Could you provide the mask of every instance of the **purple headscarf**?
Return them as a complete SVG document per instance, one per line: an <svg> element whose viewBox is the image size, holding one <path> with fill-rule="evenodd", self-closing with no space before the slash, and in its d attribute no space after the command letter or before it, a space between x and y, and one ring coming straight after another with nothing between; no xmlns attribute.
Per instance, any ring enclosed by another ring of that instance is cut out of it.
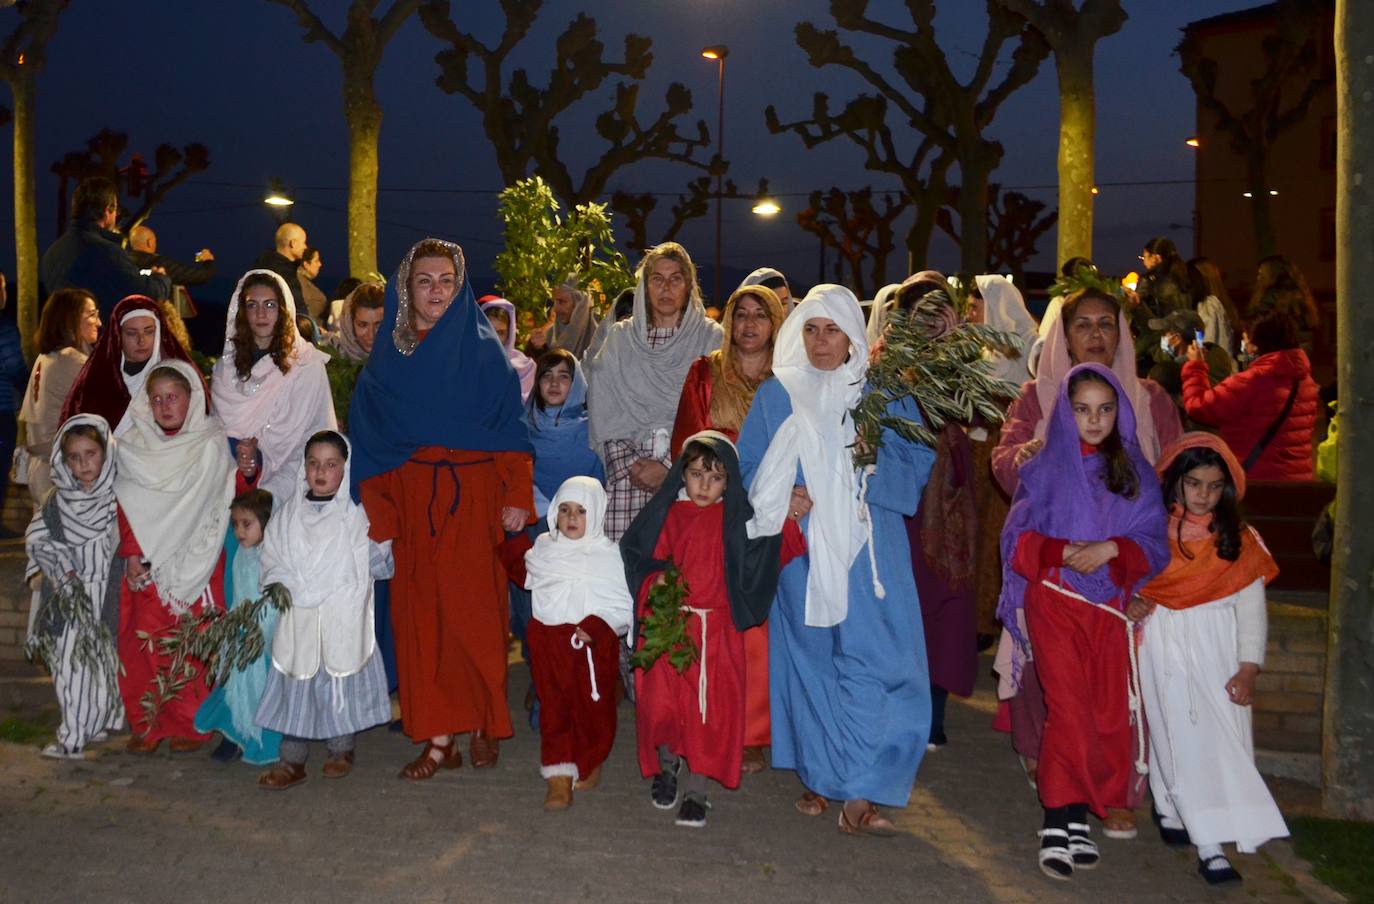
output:
<svg viewBox="0 0 1374 904"><path fill-rule="evenodd" d="M1044 448L1021 466L1019 484L1001 534L1003 581L997 615L1023 651L1027 645L1016 614L1024 605L1027 580L1012 568L1017 541L1027 530L1076 542L1095 542L1117 537L1129 538L1141 548L1150 565L1150 573L1140 578L1142 584L1168 564L1167 516L1156 475L1136 441L1135 413L1115 374L1108 368L1093 362L1072 367L1062 382L1048 422ZM1116 429L1139 478L1139 490L1134 500L1112 493L1105 484L1103 455L1082 455L1080 437L1068 395L1070 380L1081 371L1092 369L1113 387L1118 399ZM1060 583L1098 605L1129 600L1139 586L1120 588L1110 580L1110 563L1087 575L1065 568L1058 574Z"/></svg>

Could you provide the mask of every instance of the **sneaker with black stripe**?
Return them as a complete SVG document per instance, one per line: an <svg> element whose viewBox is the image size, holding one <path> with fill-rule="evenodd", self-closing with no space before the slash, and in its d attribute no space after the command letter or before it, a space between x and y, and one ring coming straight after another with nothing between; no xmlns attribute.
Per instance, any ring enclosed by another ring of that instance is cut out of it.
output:
<svg viewBox="0 0 1374 904"><path fill-rule="evenodd" d="M679 810L675 821L676 825L694 828L703 828L706 824L707 809L711 806L706 799L693 794L684 800Z"/></svg>

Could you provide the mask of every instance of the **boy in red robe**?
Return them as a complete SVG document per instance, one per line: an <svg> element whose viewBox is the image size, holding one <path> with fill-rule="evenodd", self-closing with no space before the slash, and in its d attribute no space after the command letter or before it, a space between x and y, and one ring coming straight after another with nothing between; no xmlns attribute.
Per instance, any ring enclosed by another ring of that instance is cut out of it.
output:
<svg viewBox="0 0 1374 904"><path fill-rule="evenodd" d="M698 648L698 658L681 673L661 659L636 674L638 750L642 775L653 778L651 800L658 809L679 807L676 824L689 827L705 826L708 778L730 789L738 788L741 773L746 699L744 629L763 623L774 596L781 565L804 552L804 540L794 521L788 521L781 535L749 539L745 526L753 514L741 479L735 447L724 435L706 430L689 438L663 485L622 538L621 547L631 591L637 594L643 619L650 589L664 581L663 569L671 561L689 589L687 632Z"/></svg>

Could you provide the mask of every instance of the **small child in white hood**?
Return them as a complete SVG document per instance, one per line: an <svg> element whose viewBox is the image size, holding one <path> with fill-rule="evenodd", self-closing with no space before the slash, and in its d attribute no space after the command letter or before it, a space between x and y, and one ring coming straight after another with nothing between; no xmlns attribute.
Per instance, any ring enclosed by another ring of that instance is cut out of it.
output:
<svg viewBox="0 0 1374 904"><path fill-rule="evenodd" d="M608 497L600 483L591 477L576 476L561 484L546 513L551 532L540 536L525 556L528 589L532 592L532 619L527 630L533 679L540 698L541 775L548 781L544 809L561 811L571 805L573 785L589 789L599 784L601 767L613 745L616 729L615 687L619 672L620 637L626 634L633 620L633 607L618 546L604 535L603 526Z"/></svg>
<svg viewBox="0 0 1374 904"><path fill-rule="evenodd" d="M365 511L350 497L347 439L328 429L312 435L306 443L297 492L283 500L267 527L261 554L262 586L281 582L291 593L291 606L280 618L272 643L272 667L256 718L258 725L281 733L280 762L258 778L260 788L280 791L304 781L310 740L325 740L328 756L322 771L326 778L339 778L351 773L356 733L390 720L390 705L384 668L376 647L373 616L372 548Z"/></svg>

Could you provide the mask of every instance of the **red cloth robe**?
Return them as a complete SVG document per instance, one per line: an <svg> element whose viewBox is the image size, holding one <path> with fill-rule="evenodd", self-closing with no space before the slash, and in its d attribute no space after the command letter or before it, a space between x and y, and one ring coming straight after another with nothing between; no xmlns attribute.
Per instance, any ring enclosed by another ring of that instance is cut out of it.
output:
<svg viewBox="0 0 1374 904"><path fill-rule="evenodd" d="M636 671L636 717L640 766L645 778L660 772L657 749L661 744L687 759L689 768L733 790L739 786L744 743L747 685L744 632L737 631L732 618L725 579L723 529L724 505L702 507L685 499L672 505L654 550L654 559L673 559L691 591L685 605L705 612L705 644L702 640L702 616L696 612L689 614L687 631L701 649L701 658L679 674L665 658L656 662L650 669ZM781 558L784 564L805 551L805 540L795 522L789 519L784 526ZM639 618L643 618L649 590L658 573L648 576L638 594ZM700 679L702 662L706 667L705 715L700 704Z"/></svg>
<svg viewBox="0 0 1374 904"><path fill-rule="evenodd" d="M503 506L534 512L532 459L525 453L464 451L423 446L402 466L362 482L361 493L373 541L392 540L396 572L391 584L391 617L394 634L401 712L405 733L415 741L481 729L496 739L513 735L506 694L508 613L507 576L496 551L506 537L500 520Z"/></svg>
<svg viewBox="0 0 1374 904"><path fill-rule="evenodd" d="M126 581L121 581L117 651L124 670L118 681L131 731L136 735L142 735L148 725L142 702L144 694L154 689L156 675L170 667L170 657L148 650L137 632L147 632L152 640L169 635L175 630L179 618L160 600L156 584L136 592L131 591ZM150 741L168 738L188 738L206 742L211 735L198 732L194 727L195 714L209 693L202 662L191 660L199 673L181 692L163 707L147 737ZM114 567L123 569L123 559L144 554L121 506L117 514L120 540ZM225 559L222 552L208 585L209 601L202 597L190 611L199 614L207 603L218 609L224 609L223 588Z"/></svg>
<svg viewBox="0 0 1374 904"><path fill-rule="evenodd" d="M1104 818L1108 808L1129 808L1135 738L1130 719L1128 683L1129 671L1129 643L1121 620L1105 609L1113 604L1094 605L1065 595L1041 583L1045 578L1058 584L1066 541L1029 531L1018 539L1013 567L1029 581L1025 595L1025 617L1047 710L1040 752L1037 782L1041 803L1049 809L1085 802L1096 816ZM1109 566L1114 585L1129 587L1150 571L1144 552L1130 539L1113 538L1120 552Z"/></svg>
<svg viewBox="0 0 1374 904"><path fill-rule="evenodd" d="M606 760L613 745L617 726L615 691L619 674L619 638L603 620L592 614L577 624L546 625L534 618L527 625L530 665L540 702L541 763L545 779L560 774L584 779ZM592 637L591 643L577 650L571 641L578 626Z"/></svg>
<svg viewBox="0 0 1374 904"><path fill-rule="evenodd" d="M744 742L746 746L770 746L771 730L768 683L768 628L766 623L744 631L746 682L746 725ZM738 430L719 426L711 423L712 371L710 356L703 356L693 363L684 382L671 440L671 452L676 457L689 437L704 430L716 430L734 441L738 440Z"/></svg>

